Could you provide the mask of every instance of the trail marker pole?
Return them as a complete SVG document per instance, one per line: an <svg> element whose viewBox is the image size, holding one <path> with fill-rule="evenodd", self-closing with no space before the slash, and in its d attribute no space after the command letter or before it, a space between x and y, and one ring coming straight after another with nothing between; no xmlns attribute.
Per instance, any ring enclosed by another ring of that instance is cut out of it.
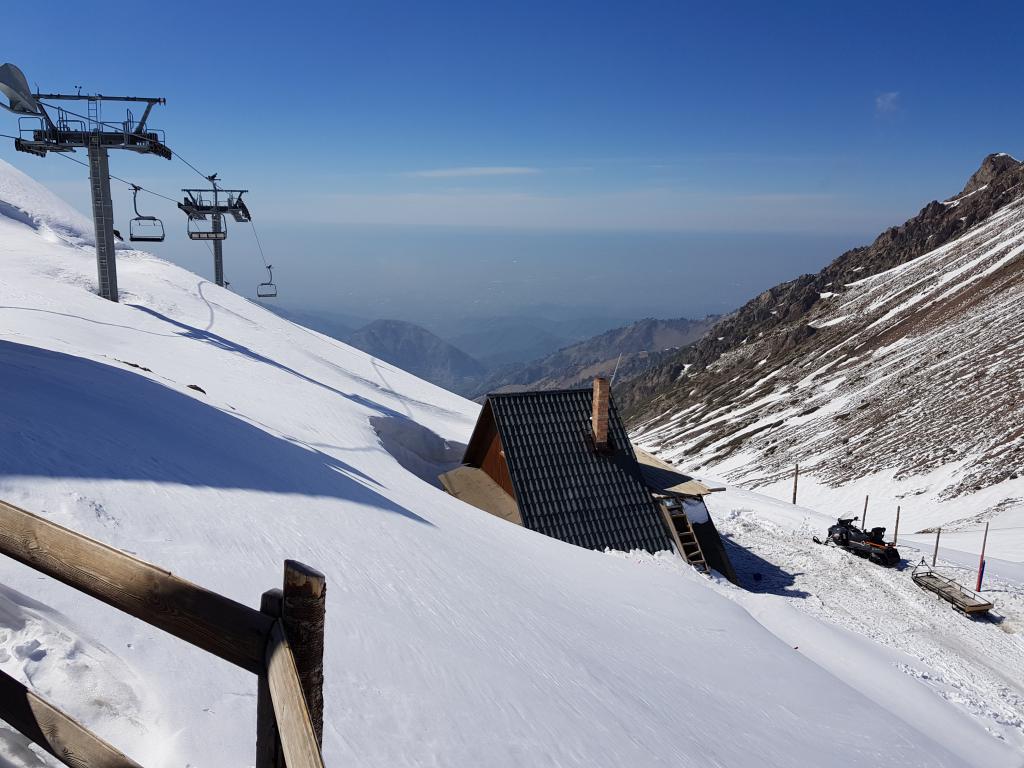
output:
<svg viewBox="0 0 1024 768"><path fill-rule="evenodd" d="M987 541L987 537L989 526L989 522L986 522L986 525L983 539L983 543L979 560L979 565L975 592L980 592L982 588L982 584L985 567L985 552Z"/></svg>
<svg viewBox="0 0 1024 768"><path fill-rule="evenodd" d="M864 510L862 516L862 529L867 532L866 519L867 511L868 509L869 495L866 495L865 500L864 506Z"/></svg>
<svg viewBox="0 0 1024 768"><path fill-rule="evenodd" d="M799 468L798 462L795 466L793 480L793 487L792 502L795 506L797 503L797 492L798 488Z"/></svg>
<svg viewBox="0 0 1024 768"><path fill-rule="evenodd" d="M900 506L898 505L896 512L896 519L893 537L893 544L897 544L899 526L900 516Z"/></svg>
<svg viewBox="0 0 1024 768"><path fill-rule="evenodd" d="M936 532L935 548L934 549L932 563L932 567L935 567L937 556L941 531L941 527L939 527Z"/></svg>

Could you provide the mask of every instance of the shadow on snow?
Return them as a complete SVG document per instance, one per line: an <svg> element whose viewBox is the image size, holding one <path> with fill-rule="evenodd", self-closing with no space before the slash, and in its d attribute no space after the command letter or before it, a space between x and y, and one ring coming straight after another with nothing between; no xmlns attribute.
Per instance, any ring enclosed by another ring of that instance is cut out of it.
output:
<svg viewBox="0 0 1024 768"><path fill-rule="evenodd" d="M0 476L32 476L130 480L330 497L366 504L422 522L429 522L379 493L374 480L342 460L318 450L272 434L189 395L131 372L82 358L0 340Z"/></svg>
<svg viewBox="0 0 1024 768"><path fill-rule="evenodd" d="M799 573L790 573L735 542L731 537L723 534L722 539L729 558L736 572L741 585L750 592L774 594L794 598L807 598L811 593L798 589L792 588Z"/></svg>

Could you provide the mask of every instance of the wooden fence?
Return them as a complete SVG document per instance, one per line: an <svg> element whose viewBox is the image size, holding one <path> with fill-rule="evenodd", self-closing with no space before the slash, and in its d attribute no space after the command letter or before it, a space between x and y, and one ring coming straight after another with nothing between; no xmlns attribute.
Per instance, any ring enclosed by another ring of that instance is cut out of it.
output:
<svg viewBox="0 0 1024 768"><path fill-rule="evenodd" d="M294 561L285 561L283 588L264 592L260 612L191 583L160 568L4 502L0 501L0 553L12 558L258 676L256 768L322 768L324 608L327 582L320 572ZM63 763L74 768L140 768L138 764L0 670L0 718Z"/></svg>

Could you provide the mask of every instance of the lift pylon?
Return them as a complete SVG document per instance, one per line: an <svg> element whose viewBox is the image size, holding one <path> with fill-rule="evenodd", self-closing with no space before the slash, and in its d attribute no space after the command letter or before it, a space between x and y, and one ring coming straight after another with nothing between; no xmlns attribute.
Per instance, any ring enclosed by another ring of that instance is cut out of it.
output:
<svg viewBox="0 0 1024 768"><path fill-rule="evenodd" d="M14 140L16 150L43 157L49 152L73 152L77 149L87 149L96 244L97 266L100 295L114 302L118 301L113 214L108 159L109 149L120 149L159 156L169 160L173 157L161 131L148 130L147 122L153 107L167 103L163 98L139 97L117 97L92 94L31 93L24 75L18 67L10 63L0 66L0 92L7 97L9 104L0 104L5 109L19 115L19 137ZM130 109L126 109L125 119L114 124L102 121L102 103L111 102L146 104L142 117L136 121ZM45 103L54 101L84 101L87 105L87 115L78 115L64 108Z"/></svg>
<svg viewBox="0 0 1024 768"><path fill-rule="evenodd" d="M246 222L251 221L250 213L242 197L249 190L227 189L219 188L217 173L206 178L211 182L212 189L182 189L186 196L178 206L187 216L188 232L189 238L193 240L207 240L213 242L215 281L218 286L225 286L222 249L227 234L222 217L230 215L238 222ZM208 229L204 226L208 216L210 223Z"/></svg>

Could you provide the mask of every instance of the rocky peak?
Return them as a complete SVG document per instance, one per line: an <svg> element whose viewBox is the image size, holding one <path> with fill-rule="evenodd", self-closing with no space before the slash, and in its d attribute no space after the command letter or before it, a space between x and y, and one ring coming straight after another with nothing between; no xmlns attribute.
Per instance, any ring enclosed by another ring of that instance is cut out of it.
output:
<svg viewBox="0 0 1024 768"><path fill-rule="evenodd" d="M970 178L964 188L957 197L961 197L965 195L970 194L991 183L998 177L1008 171L1020 169L1022 163L1006 153L993 153L986 157L979 168Z"/></svg>

